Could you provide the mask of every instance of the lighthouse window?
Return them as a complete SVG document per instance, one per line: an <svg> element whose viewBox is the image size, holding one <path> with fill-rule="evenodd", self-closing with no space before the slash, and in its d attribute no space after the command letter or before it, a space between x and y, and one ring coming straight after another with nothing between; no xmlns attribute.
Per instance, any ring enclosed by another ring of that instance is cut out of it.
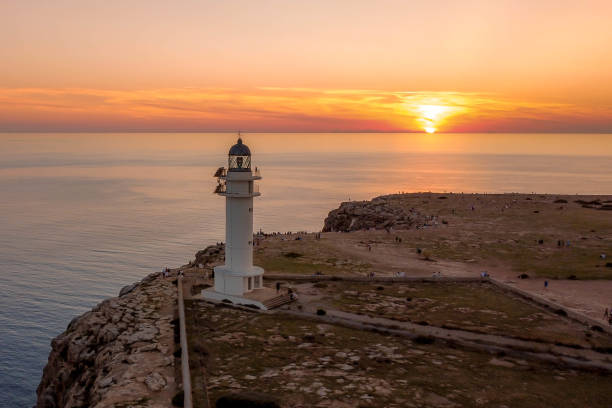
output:
<svg viewBox="0 0 612 408"><path fill-rule="evenodd" d="M250 170L251 164L251 156L236 156L230 155L228 160L228 164L229 170L240 171L245 171Z"/></svg>

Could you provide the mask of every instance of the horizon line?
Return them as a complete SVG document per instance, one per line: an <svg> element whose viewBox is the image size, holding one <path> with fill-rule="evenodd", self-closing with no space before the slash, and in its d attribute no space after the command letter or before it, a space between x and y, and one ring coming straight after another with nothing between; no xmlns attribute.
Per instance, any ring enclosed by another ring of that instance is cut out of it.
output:
<svg viewBox="0 0 612 408"><path fill-rule="evenodd" d="M593 134L612 135L612 130L608 131L585 131L581 132L571 131L566 132L532 131L516 132L498 131L464 132L440 132L430 133L419 131L376 131L372 130L354 131L277 131L279 130L271 131L251 131L239 129L241 130L54 130L50 131L38 130L0 130L0 134L8 134L13 133L20 134L33 133L40 134L69 133L73 134L82 133L102 134L123 133L208 133L222 133L231 134L241 132L247 134L264 134L268 133L277 134L287 133L298 134L323 134L327 133L344 134L421 134L426 135L447 134L564 134L569 135L574 134L578 135L583 134Z"/></svg>

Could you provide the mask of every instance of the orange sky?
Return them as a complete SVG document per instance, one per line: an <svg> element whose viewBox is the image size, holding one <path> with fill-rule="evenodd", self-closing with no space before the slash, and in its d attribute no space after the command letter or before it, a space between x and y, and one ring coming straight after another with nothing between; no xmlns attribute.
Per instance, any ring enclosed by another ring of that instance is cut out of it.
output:
<svg viewBox="0 0 612 408"><path fill-rule="evenodd" d="M470 132L612 132L612 1L465 1L230 1L43 1L21 0L0 2L0 131L193 131L242 129L252 131L409 131Z"/></svg>

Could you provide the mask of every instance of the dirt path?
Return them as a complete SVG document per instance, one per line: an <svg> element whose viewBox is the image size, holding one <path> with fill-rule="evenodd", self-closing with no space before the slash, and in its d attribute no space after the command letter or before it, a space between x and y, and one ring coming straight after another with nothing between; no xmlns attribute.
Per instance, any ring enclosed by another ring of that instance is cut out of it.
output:
<svg viewBox="0 0 612 408"><path fill-rule="evenodd" d="M612 281L606 280L548 280L548 287L544 288L544 283L547 279L540 278L518 279L516 273L501 269L503 270L495 270L492 274L505 283L562 305L577 312L584 314L599 321L603 324L609 324L603 318L604 310L612 308Z"/></svg>

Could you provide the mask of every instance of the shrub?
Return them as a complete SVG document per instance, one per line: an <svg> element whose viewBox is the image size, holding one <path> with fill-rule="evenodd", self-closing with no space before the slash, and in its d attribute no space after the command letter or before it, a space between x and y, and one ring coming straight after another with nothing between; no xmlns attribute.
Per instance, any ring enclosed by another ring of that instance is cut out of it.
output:
<svg viewBox="0 0 612 408"><path fill-rule="evenodd" d="M217 408L280 408L279 402L275 397L265 394L257 392L248 391L246 392L242 392L230 394L221 397L216 401L215 406Z"/></svg>
<svg viewBox="0 0 612 408"><path fill-rule="evenodd" d="M184 393L182 390L178 392L172 397L172 405L176 407L183 407L184 405Z"/></svg>
<svg viewBox="0 0 612 408"><path fill-rule="evenodd" d="M428 344L432 344L435 342L435 338L431 336L418 336L413 340L416 344L420 344L424 345Z"/></svg>
<svg viewBox="0 0 612 408"><path fill-rule="evenodd" d="M173 335L175 344L179 344L180 342L180 326L177 324L173 326Z"/></svg>
<svg viewBox="0 0 612 408"><path fill-rule="evenodd" d="M284 254L285 257L290 258L298 258L303 256L302 254L295 252L288 252Z"/></svg>
<svg viewBox="0 0 612 408"><path fill-rule="evenodd" d="M326 311L323 309L317 309L316 314L320 316L322 316L326 315Z"/></svg>
<svg viewBox="0 0 612 408"><path fill-rule="evenodd" d="M197 355L204 356L210 355L207 349L202 345L198 343L197 343L193 345L193 353Z"/></svg>

